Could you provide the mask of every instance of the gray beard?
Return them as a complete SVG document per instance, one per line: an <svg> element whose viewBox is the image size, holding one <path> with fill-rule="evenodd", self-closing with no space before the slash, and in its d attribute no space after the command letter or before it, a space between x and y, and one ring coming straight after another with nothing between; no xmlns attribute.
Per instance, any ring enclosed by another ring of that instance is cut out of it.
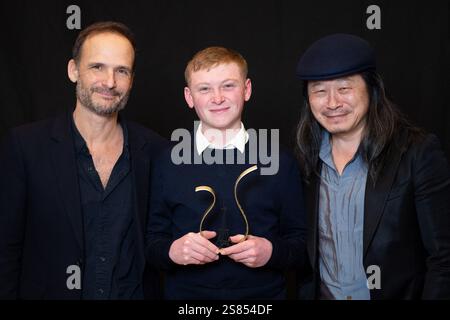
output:
<svg viewBox="0 0 450 320"><path fill-rule="evenodd" d="M129 91L118 101L109 107L105 107L104 105L94 103L92 99L92 95L94 91L88 88L84 88L79 80L76 87L76 94L77 98L81 103L86 108L99 116L108 117L124 109L128 101L130 93Z"/></svg>

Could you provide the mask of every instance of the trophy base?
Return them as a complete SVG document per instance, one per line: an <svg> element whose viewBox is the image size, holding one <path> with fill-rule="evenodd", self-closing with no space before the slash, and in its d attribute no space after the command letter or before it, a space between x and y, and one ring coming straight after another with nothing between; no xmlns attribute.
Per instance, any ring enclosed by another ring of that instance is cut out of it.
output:
<svg viewBox="0 0 450 320"><path fill-rule="evenodd" d="M229 239L230 237L229 233L229 229L221 229L217 231L217 241L216 239L215 244L219 249L223 248L228 247L233 244L231 242Z"/></svg>

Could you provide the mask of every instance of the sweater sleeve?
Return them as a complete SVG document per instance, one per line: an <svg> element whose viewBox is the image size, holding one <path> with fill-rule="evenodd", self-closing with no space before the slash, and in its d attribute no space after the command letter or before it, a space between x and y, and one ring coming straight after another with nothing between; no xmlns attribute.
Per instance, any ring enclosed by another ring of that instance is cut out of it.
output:
<svg viewBox="0 0 450 320"><path fill-rule="evenodd" d="M170 209L164 197L164 166L168 164L165 162L166 152L163 152L162 155L155 160L152 166L150 197L150 205L148 213L147 225L145 237L146 257L148 263L157 269L166 271L172 269L176 264L169 258L169 250L171 245L174 240L171 231L172 225Z"/></svg>
<svg viewBox="0 0 450 320"><path fill-rule="evenodd" d="M414 177L415 201L422 240L428 255L426 263L427 265L423 294L423 299L448 299L450 296L450 203L448 200L450 193L450 172L449 165L445 156L436 137L430 135L417 149L414 165Z"/></svg>
<svg viewBox="0 0 450 320"><path fill-rule="evenodd" d="M19 145L18 139L11 132L0 146L0 166L3 172L0 181L0 284L0 299L14 299L18 297L22 252L26 216L25 211L26 186L25 169Z"/></svg>

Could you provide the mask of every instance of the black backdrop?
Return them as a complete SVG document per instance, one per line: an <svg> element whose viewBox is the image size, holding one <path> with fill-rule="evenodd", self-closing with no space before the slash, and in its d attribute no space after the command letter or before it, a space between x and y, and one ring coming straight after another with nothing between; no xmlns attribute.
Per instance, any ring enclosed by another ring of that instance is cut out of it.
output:
<svg viewBox="0 0 450 320"><path fill-rule="evenodd" d="M307 46L320 37L331 33L348 32L362 36L372 43L376 50L380 73L384 76L390 96L415 123L438 135L448 156L450 155L449 66L449 1L420 0L416 2L398 1L222 1L169 0L115 1L4 1L0 2L0 102L0 137L11 127L55 115L75 105L74 86L67 78L66 67L78 30L70 30L66 27L67 7L73 4L80 6L82 27L99 20L119 20L130 26L138 39L137 73L131 98L125 112L128 118L138 121L169 138L172 131L180 127L191 128L195 115L186 105L183 98L184 70L187 61L197 51L211 45L220 45L233 48L242 53L249 63L249 74L253 82L253 95L245 110L244 122L248 128L279 128L282 142L289 146L293 146L293 137L301 103L300 87L294 72L298 58ZM369 30L366 26L367 6L377 4L381 10L381 30Z"/></svg>

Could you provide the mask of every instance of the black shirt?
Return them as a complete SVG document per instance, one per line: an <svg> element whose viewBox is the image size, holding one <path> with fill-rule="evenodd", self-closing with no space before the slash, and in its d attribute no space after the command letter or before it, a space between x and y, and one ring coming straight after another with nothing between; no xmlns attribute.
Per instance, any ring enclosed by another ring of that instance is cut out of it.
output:
<svg viewBox="0 0 450 320"><path fill-rule="evenodd" d="M131 170L130 154L128 144L128 132L125 123L119 119L119 123L122 127L124 139L123 150L113 169L105 189L97 172L91 155L83 138L72 121L73 134L75 143L84 229L85 255L85 260L82 285L83 299L143 299L142 286L143 254L139 252L134 201L134 188Z"/></svg>

